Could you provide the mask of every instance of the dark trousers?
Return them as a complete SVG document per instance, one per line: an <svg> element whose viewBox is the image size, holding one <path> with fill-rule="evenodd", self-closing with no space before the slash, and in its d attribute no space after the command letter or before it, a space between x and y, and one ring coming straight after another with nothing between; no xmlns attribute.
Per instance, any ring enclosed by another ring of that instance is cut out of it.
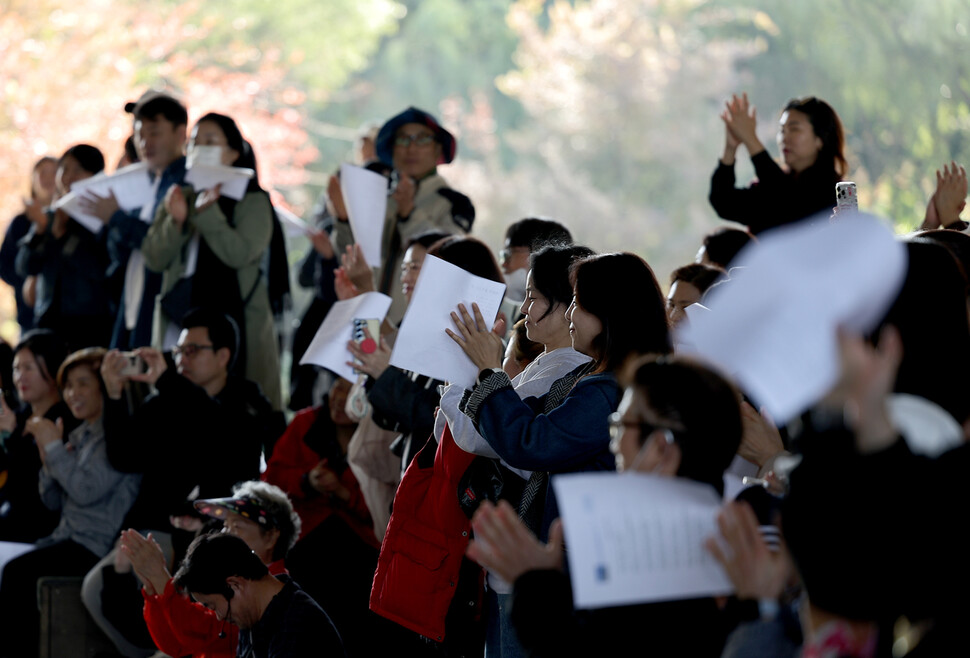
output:
<svg viewBox="0 0 970 658"><path fill-rule="evenodd" d="M24 554L7 563L3 570L0 586L0 619L7 631L3 633L3 640L0 644L0 655L4 658L19 658L37 656L39 649L40 623L37 594L37 581L43 576L82 576L96 564L99 558L87 548L70 540L65 540Z"/></svg>

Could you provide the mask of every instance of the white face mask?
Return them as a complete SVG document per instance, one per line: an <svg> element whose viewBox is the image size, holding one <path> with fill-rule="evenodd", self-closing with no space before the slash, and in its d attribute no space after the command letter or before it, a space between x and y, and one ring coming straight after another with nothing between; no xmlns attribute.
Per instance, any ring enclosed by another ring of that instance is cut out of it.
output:
<svg viewBox="0 0 970 658"><path fill-rule="evenodd" d="M194 143L187 153L187 158L186 167L190 169L197 164L201 165L218 166L222 165L222 158L223 146L217 146L194 145Z"/></svg>
<svg viewBox="0 0 970 658"><path fill-rule="evenodd" d="M526 284L529 269L518 269L505 276L505 280L507 288L505 298L520 303L525 299Z"/></svg>

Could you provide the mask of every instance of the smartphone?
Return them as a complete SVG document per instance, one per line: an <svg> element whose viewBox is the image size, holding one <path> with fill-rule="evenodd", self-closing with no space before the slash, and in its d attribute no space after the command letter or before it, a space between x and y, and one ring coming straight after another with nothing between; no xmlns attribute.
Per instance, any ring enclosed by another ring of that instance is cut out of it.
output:
<svg viewBox="0 0 970 658"><path fill-rule="evenodd" d="M145 372L145 364L143 359L134 352L122 352L121 354L126 360L126 364L122 369L120 374L123 376L128 376L141 374Z"/></svg>
<svg viewBox="0 0 970 658"><path fill-rule="evenodd" d="M365 319L355 318L353 322L352 340L358 344L360 348L365 354L376 352L380 338L380 330L381 320L377 319ZM369 333L370 337L366 338L365 330ZM358 364L361 363L355 357L354 362Z"/></svg>
<svg viewBox="0 0 970 658"><path fill-rule="evenodd" d="M839 182L835 185L837 205L837 214L841 214L847 212L858 212L857 186L855 182L845 182Z"/></svg>

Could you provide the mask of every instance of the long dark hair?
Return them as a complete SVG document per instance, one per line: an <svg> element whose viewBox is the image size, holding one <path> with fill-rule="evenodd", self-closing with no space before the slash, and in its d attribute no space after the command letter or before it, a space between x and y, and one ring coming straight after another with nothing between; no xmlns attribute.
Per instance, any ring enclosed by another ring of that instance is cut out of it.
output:
<svg viewBox="0 0 970 658"><path fill-rule="evenodd" d="M596 255L579 261L574 266L572 274L576 303L586 311L596 316L602 324L604 330L593 340L595 372L617 372L631 356L651 353L669 354L672 350L664 297L651 267L640 256L625 252Z"/></svg>
<svg viewBox="0 0 970 658"><path fill-rule="evenodd" d="M783 111L796 110L808 116L816 136L822 140L822 147L816 160L816 164L831 167L841 179L848 173L848 164L844 154L845 142L843 125L838 115L828 103L814 96L797 99L793 99L788 102Z"/></svg>

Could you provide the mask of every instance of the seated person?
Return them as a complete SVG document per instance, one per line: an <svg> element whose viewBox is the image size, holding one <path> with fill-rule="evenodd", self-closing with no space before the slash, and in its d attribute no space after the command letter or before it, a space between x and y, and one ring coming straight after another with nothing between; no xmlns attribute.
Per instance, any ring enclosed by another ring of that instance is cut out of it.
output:
<svg viewBox="0 0 970 658"><path fill-rule="evenodd" d="M283 576L274 577L243 540L228 534L201 535L194 540L174 577L175 587L187 593L196 601L215 612L216 618L237 625L240 630L237 656L258 656L277 657L305 655L346 656L339 634L323 609L294 582Z"/></svg>
<svg viewBox="0 0 970 658"><path fill-rule="evenodd" d="M122 533L121 551L129 558L136 573L143 584L144 616L153 640L160 649L170 656L203 656L209 658L234 656L238 641L238 631L226 632L224 620L219 620L215 614L176 591L162 550L151 536L145 537L130 528ZM240 537L267 567L272 575L285 574L284 560L300 534L301 522L285 493L274 485L250 480L235 487L231 498L198 500L194 507L207 516L224 521L223 532Z"/></svg>
<svg viewBox="0 0 970 658"><path fill-rule="evenodd" d="M678 268L671 274L670 287L667 298L667 315L672 327L675 327L686 319L686 308L691 305L700 302L703 295L724 273L719 269L695 263Z"/></svg>
<svg viewBox="0 0 970 658"><path fill-rule="evenodd" d="M502 502L496 507L484 502L472 521L477 539L469 545L468 555L515 584L511 616L520 642L533 655L623 655L629 652L632 628L655 655L720 656L727 630L720 608L712 597L581 611L573 610L569 579L562 569L562 527L558 523L551 529L549 545L542 544L529 532L511 507ZM723 492L723 476L740 444L742 429L738 394L732 385L708 368L679 357L644 357L630 368L634 373L617 412L610 417L611 446L619 469L694 480Z"/></svg>
<svg viewBox="0 0 970 658"><path fill-rule="evenodd" d="M283 430L281 421L255 383L228 376L238 345L238 334L233 322L222 313L197 308L187 314L174 352L176 369L169 368L163 354L150 348L141 348L135 353L143 359L148 371L131 375L123 372L129 358L114 350L108 353L101 368L108 394L105 411L105 429L108 457L117 470L143 474L142 488L122 527L154 532L156 539L168 549L174 540L177 553L192 537L172 527L168 517L184 515L189 509L187 501L195 497L211 497L226 493L237 482L258 478L261 445L270 444ZM102 595L106 575L112 590L123 590L138 601L138 587L125 560L115 563L116 551L112 551L86 578L83 593L85 603L94 618L124 654L141 655L137 645L150 641L139 614L127 620L141 630L127 633L138 642L127 640L103 612ZM157 391L131 412L123 392L128 380L149 383ZM121 615L129 608L126 604L118 607Z"/></svg>
<svg viewBox="0 0 970 658"><path fill-rule="evenodd" d="M35 549L11 561L5 566L0 587L0 609L5 620L19 620L18 632L6 633L0 655L21 657L37 655L40 626L36 606L26 604L35 599L38 579L44 576L82 576L110 550L123 517L135 499L140 479L138 475L124 474L112 468L107 458L102 420L103 384L99 375L104 348L89 348L70 355L59 369L58 381L72 415L81 423L63 441L64 423L60 417L55 421L37 416L27 422L26 431L34 437L42 465L39 477L41 498L48 508L61 510L60 523L51 535L38 541Z"/></svg>
<svg viewBox="0 0 970 658"><path fill-rule="evenodd" d="M38 492L38 478L41 462L33 437L25 431L28 420L32 418L45 418L53 422L61 417L66 435L77 426L77 422L62 401L55 377L67 354L65 342L51 330L38 329L25 333L13 351L11 380L21 402L20 408L11 409L8 405L9 398L6 393L0 397L0 498L0 541L32 543L50 534L58 524L59 514L43 505Z"/></svg>

